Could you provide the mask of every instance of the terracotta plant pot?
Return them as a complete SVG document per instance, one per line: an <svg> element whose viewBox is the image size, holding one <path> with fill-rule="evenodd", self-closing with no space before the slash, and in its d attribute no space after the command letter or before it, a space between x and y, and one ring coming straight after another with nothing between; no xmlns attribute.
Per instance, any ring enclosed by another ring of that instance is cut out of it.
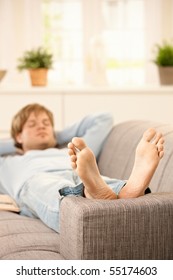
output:
<svg viewBox="0 0 173 280"><path fill-rule="evenodd" d="M3 79L6 74L7 70L0 70L0 81Z"/></svg>
<svg viewBox="0 0 173 280"><path fill-rule="evenodd" d="M31 77L31 82L32 86L46 86L47 84L47 79L48 69L44 68L39 68L37 69L29 69L30 79Z"/></svg>
<svg viewBox="0 0 173 280"><path fill-rule="evenodd" d="M160 80L160 84L163 85L173 85L173 67L158 67L159 74Z"/></svg>

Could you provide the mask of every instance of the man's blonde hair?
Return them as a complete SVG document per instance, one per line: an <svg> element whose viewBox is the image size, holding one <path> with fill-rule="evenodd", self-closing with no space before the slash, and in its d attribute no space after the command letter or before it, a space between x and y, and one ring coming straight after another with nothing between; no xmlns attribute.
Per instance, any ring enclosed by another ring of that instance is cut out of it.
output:
<svg viewBox="0 0 173 280"><path fill-rule="evenodd" d="M52 112L42 105L35 103L31 104L30 104L24 107L13 117L11 127L11 135L14 140L15 140L15 144L18 146L19 145L16 140L16 136L20 133L22 132L23 128L24 125L32 112L34 112L36 115L40 113L41 112L45 112L49 118L51 123L52 127L54 127L54 120Z"/></svg>

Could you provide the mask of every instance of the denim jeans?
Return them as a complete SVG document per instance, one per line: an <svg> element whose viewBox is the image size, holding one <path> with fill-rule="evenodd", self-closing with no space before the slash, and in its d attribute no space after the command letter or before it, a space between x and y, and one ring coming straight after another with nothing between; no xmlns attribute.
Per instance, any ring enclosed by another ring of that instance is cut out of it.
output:
<svg viewBox="0 0 173 280"><path fill-rule="evenodd" d="M59 232L59 218L60 204L62 199L66 196L72 195L75 196L83 196L84 192L84 188L83 184L80 179L74 171L68 170L70 171L52 172L48 172L40 173L34 176L27 181L22 188L19 194L17 203L18 203L21 209L21 214L27 216L40 218L47 226ZM122 180L112 179L103 176L103 178L117 195L126 182Z"/></svg>

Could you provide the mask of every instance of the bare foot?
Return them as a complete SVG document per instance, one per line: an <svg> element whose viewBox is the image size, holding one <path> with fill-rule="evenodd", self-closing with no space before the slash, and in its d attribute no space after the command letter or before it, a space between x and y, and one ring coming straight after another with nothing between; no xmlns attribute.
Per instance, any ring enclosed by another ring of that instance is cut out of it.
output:
<svg viewBox="0 0 173 280"><path fill-rule="evenodd" d="M163 146L164 140L161 134L156 132L155 130L151 128L144 133L142 138L138 145L136 150L135 161L133 169L129 179L126 184L122 189L119 194L119 198L127 198L138 197L145 194L144 193L148 186L161 158L162 158L164 154L164 150ZM69 154L71 158L71 162L72 168L76 171L78 175L81 179L85 187L84 193L87 198L108 199L116 199L117 196L112 190L105 182L102 178L98 169L95 157L93 153L86 145L82 138L73 138L71 143L68 144ZM77 152L76 147L78 150Z"/></svg>
<svg viewBox="0 0 173 280"><path fill-rule="evenodd" d="M116 195L109 186L105 183L100 174L97 165L95 157L93 153L86 145L82 138L78 138L76 137L71 140L73 141L68 144L68 152L71 158L71 164L72 168L76 171L78 175L81 179L85 187L84 191L87 198L109 199L116 199L117 197ZM78 151L76 149L77 147Z"/></svg>
<svg viewBox="0 0 173 280"><path fill-rule="evenodd" d="M163 148L164 141L163 137L161 133L157 133L154 128L150 128L144 133L142 138L138 145L136 150L135 161L132 172L126 185L125 186L121 191L118 198L137 197L143 195L150 182L159 163L164 154L164 146Z"/></svg>

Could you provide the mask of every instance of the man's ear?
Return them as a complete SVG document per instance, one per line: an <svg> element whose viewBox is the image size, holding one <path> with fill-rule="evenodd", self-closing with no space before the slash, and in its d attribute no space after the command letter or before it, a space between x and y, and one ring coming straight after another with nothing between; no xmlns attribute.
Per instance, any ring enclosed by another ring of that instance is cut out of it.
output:
<svg viewBox="0 0 173 280"><path fill-rule="evenodd" d="M20 132L19 134L17 134L15 138L16 138L16 142L20 144L22 144L22 137Z"/></svg>

